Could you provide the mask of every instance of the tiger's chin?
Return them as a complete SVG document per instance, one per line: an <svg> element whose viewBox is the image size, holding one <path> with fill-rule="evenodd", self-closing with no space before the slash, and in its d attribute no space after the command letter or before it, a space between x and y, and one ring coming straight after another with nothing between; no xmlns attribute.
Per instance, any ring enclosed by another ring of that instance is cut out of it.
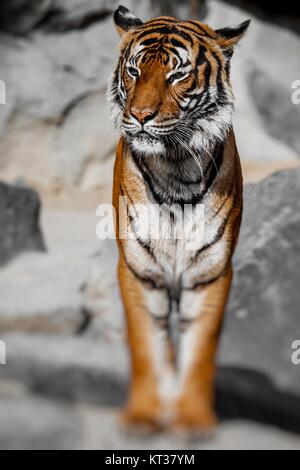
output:
<svg viewBox="0 0 300 470"><path fill-rule="evenodd" d="M144 135L138 135L131 138L130 143L133 150L137 152L146 156L162 154L165 153L166 149L165 145L160 141L152 136Z"/></svg>

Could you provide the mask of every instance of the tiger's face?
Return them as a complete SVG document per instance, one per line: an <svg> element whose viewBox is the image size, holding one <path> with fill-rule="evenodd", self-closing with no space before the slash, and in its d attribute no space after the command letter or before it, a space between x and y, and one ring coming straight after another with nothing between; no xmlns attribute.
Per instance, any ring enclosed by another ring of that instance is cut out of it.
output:
<svg viewBox="0 0 300 470"><path fill-rule="evenodd" d="M209 147L210 143L223 139L231 126L231 119L233 108L233 98L230 80L230 62L234 47L248 27L249 21L232 28L226 28L216 31L198 21L182 21L168 17L159 17L144 23L123 7L119 7L114 16L115 23L121 36L120 57L109 87L108 95L111 105L114 122L134 150L141 154L164 154L171 147L190 150Z"/></svg>

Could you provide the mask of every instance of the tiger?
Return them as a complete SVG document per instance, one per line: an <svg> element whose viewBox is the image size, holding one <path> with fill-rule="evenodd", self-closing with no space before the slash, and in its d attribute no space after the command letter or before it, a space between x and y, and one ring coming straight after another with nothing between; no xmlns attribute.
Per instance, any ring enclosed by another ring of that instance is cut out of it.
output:
<svg viewBox="0 0 300 470"><path fill-rule="evenodd" d="M216 428L215 386L216 356L224 312L232 279L232 257L238 238L242 216L243 186L241 167L232 124L234 101L230 76L231 59L236 46L247 30L250 20L238 25L215 30L200 21L192 19L185 21L170 16L160 16L144 22L123 6L119 6L112 16L120 39L118 62L108 86L108 96L113 121L120 133L114 168L113 185L113 205L115 212L115 228L119 254L118 278L126 319L126 330L130 353L131 375L127 402L121 414L123 423L132 426L148 426L152 429L179 429L187 431L211 432ZM139 206L152 211L151 223L147 220L147 215ZM153 227L159 233L158 237L151 236ZM188 249L187 244L190 239L194 240Z"/></svg>

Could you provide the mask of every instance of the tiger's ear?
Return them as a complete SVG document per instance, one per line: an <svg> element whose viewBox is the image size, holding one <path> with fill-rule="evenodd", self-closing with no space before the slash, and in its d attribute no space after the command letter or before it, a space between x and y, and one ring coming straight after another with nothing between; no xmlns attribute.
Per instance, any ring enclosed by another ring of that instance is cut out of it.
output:
<svg viewBox="0 0 300 470"><path fill-rule="evenodd" d="M143 24L143 22L133 14L125 7L123 6L119 6L117 10L115 11L114 16L114 20L116 27L117 30L121 37L125 32L126 32L132 28L139 26Z"/></svg>
<svg viewBox="0 0 300 470"><path fill-rule="evenodd" d="M221 29L217 29L215 32L218 34L216 39L224 51L226 53L230 56L233 54L234 48L236 44L240 41L245 34L250 24L251 20L248 20L236 26L226 27Z"/></svg>

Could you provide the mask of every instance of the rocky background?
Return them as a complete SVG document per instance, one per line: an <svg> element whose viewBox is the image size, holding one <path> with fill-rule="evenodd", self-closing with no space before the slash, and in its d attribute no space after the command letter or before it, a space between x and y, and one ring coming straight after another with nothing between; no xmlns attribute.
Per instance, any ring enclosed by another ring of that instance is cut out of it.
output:
<svg viewBox="0 0 300 470"><path fill-rule="evenodd" d="M237 23L249 18L253 20L248 35L234 56L233 77L237 106L235 126L246 181L256 181L280 168L294 168L278 172L259 182L246 185L244 219L239 245L234 259L235 276L218 357L217 402L221 423L215 436L209 440L192 442L168 435L139 438L125 434L118 427L117 411L126 398L128 367L122 311L116 281L116 249L114 241L99 241L96 237L96 205L109 200L116 134L109 119L105 99L105 85L116 58L117 35L113 29L111 13L119 2L102 0L2 0L0 15L0 79L6 82L6 105L0 105L0 337L7 347L6 365L0 365L0 449L179 448L251 448L300 449L300 366L292 363L292 343L300 337L299 315L300 233L300 169L296 169L300 161L300 106L292 103L292 82L300 78L300 21L295 5L289 1L279 9L265 1L184 1L132 0L123 2L144 19L162 13L198 17L216 27Z"/></svg>

